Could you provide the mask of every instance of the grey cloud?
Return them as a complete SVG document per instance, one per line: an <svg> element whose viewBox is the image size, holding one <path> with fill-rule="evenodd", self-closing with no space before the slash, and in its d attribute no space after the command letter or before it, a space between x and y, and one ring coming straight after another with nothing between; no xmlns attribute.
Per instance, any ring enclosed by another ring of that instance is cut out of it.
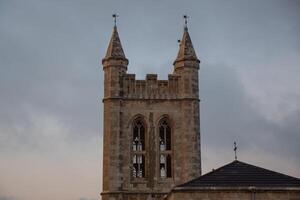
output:
<svg viewBox="0 0 300 200"><path fill-rule="evenodd" d="M101 74L99 63L99 36L94 34L94 43L88 42L88 34L84 35L77 30L84 28L90 30L91 24L82 23L86 19L75 18L75 6L67 12L67 1L57 5L46 1L36 4L28 4L9 2L3 2L2 23L0 29L1 41L1 76L0 82L1 96L1 104L0 123L5 139L1 148L10 145L8 137L17 145L27 145L31 146L35 143L31 137L32 122L30 119L32 115L39 116L50 115L72 130L69 139L92 137L98 137L102 122L100 118L102 85L100 80ZM8 9L14 9L10 18L6 18ZM87 49L91 52L88 56L82 53L82 49ZM20 127L26 131L26 135L17 133ZM53 15L51 7L55 10L56 15L53 19Z"/></svg>
<svg viewBox="0 0 300 200"><path fill-rule="evenodd" d="M299 128L300 113L296 112L283 122L279 123L271 122L259 114L257 110L252 107L240 77L238 75L237 68L228 66L223 64L217 65L203 65L201 71L201 108L202 149L203 156L207 159L216 160L223 155L214 155L212 149L227 149L227 155L233 155L232 146L234 141L238 141L240 152L240 159L248 160L243 155L254 155L259 151L261 155L267 157L269 154L277 156L278 161L284 158L289 158L295 163L294 168L295 168L294 175L299 176L299 172L296 166L300 164L299 153L300 153L299 144L300 139ZM288 173L287 171L275 167L275 170ZM229 156L225 162L230 162ZM252 160L254 163L256 160Z"/></svg>

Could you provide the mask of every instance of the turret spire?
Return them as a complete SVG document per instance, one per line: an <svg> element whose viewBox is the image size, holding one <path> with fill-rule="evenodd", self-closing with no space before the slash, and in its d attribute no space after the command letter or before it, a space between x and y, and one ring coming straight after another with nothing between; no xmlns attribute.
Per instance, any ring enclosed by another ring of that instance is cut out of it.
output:
<svg viewBox="0 0 300 200"><path fill-rule="evenodd" d="M119 36L117 29L116 23L116 19L118 16L117 14L113 14L114 21L114 25L112 34L107 50L106 55L103 59L102 61L104 62L104 61L112 59L121 60L119 59L127 60L124 53Z"/></svg>
<svg viewBox="0 0 300 200"><path fill-rule="evenodd" d="M199 62L200 62L196 54L190 37L188 31L187 23L187 19L190 17L186 15L183 16L184 20L184 33L182 39L180 40L179 51L176 60L174 61L174 65L176 62L188 60L193 60Z"/></svg>

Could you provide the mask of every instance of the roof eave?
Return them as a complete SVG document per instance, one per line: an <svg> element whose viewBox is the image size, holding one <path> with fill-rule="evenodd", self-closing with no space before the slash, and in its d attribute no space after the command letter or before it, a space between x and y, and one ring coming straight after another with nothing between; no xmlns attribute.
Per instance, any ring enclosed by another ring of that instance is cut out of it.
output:
<svg viewBox="0 0 300 200"><path fill-rule="evenodd" d="M172 189L172 192L177 192L196 191L238 191L236 190L241 191L299 191L300 193L300 187L294 187L290 186L286 187L281 186L281 187L268 186L264 187L250 186L242 186L234 187L236 186L220 187L216 186L212 187L207 187L201 186L203 187L176 187Z"/></svg>

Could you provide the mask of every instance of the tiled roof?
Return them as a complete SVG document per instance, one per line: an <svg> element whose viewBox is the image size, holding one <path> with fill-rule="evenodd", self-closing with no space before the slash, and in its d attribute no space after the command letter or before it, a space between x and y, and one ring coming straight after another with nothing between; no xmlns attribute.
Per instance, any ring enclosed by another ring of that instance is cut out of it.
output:
<svg viewBox="0 0 300 200"><path fill-rule="evenodd" d="M269 170L255 166L242 162L236 160L228 164L213 171L188 182L177 187L183 188L188 187L190 188L195 187L241 187L257 187L255 188L264 187L270 187L268 188L277 187L283 188L286 187L295 187L300 188L300 179L279 173Z"/></svg>

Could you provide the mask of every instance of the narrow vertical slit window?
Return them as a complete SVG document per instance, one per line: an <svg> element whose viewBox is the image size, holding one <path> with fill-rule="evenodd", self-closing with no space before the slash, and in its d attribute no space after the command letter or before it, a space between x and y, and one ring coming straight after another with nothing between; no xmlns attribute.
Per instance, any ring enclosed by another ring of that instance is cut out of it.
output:
<svg viewBox="0 0 300 200"><path fill-rule="evenodd" d="M165 118L161 120L159 124L159 153L160 163L159 161L160 177L163 178L168 178L172 177L172 148L172 140L171 128L167 119L165 119Z"/></svg>
<svg viewBox="0 0 300 200"><path fill-rule="evenodd" d="M135 120L133 124L132 151L133 151L132 158L132 177L137 178L141 178L145 177L145 127L142 120L138 118L138 119Z"/></svg>

